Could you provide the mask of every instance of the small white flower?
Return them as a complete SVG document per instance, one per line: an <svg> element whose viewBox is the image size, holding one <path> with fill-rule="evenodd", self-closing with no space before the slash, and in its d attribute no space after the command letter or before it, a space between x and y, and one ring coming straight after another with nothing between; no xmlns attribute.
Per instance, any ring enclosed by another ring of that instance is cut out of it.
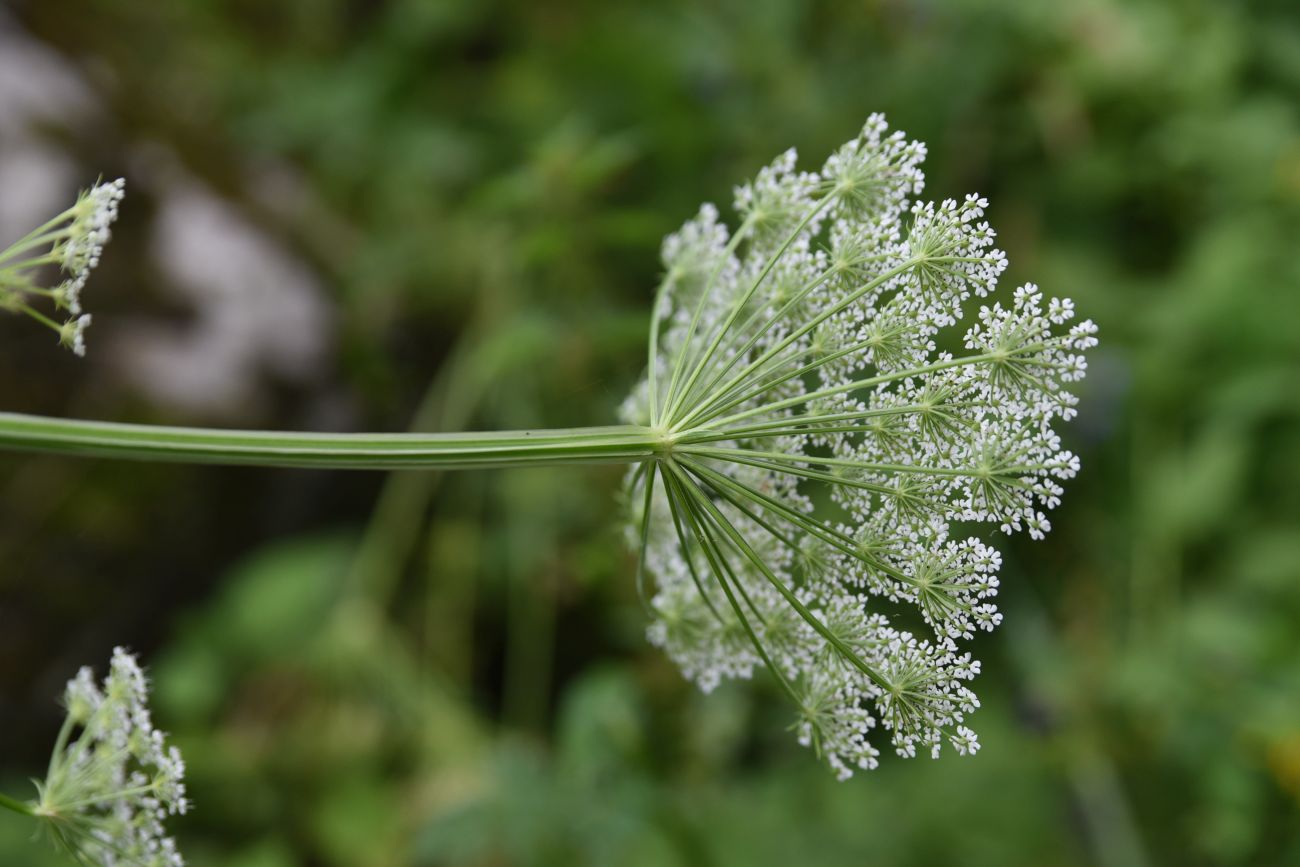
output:
<svg viewBox="0 0 1300 867"><path fill-rule="evenodd" d="M82 313L81 294L87 282L87 273L76 277L66 279L55 288L52 295L58 308L65 309L74 316Z"/></svg>
<svg viewBox="0 0 1300 867"><path fill-rule="evenodd" d="M85 333L92 321L92 314L82 314L66 321L63 325L60 332L60 342L71 349L77 356L84 357L86 351L85 338Z"/></svg>

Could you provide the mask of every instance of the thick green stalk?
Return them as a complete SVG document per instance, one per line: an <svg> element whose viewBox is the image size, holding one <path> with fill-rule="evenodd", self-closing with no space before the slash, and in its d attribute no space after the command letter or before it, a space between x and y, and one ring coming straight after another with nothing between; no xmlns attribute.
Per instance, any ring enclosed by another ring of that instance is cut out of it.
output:
<svg viewBox="0 0 1300 867"><path fill-rule="evenodd" d="M566 464L633 463L653 459L666 448L663 434L645 426L620 426L528 431L439 434L352 434L224 430L111 423L0 413L0 450L39 452L173 462L354 469L459 469Z"/></svg>
<svg viewBox="0 0 1300 867"><path fill-rule="evenodd" d="M0 808L7 809L24 815L33 816L34 812L30 803L17 800L0 793Z"/></svg>

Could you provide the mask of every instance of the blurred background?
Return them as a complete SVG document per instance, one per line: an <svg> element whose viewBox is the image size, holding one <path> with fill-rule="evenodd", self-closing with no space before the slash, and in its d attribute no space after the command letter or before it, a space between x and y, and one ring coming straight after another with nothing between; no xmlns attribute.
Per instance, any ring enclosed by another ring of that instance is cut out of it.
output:
<svg viewBox="0 0 1300 867"><path fill-rule="evenodd" d="M1012 264L1003 290L1033 280L1101 324L1080 418L1064 434L1084 462L1046 542L1004 541L1003 628L978 642L981 752L974 759L895 760L841 785L786 731L792 715L770 683L731 685L703 698L647 642L618 519L618 471L603 468L415 475L184 467L0 456L0 790L23 796L49 756L63 681L125 643L152 668L158 718L187 755L195 810L176 829L195 867L310 865L1279 865L1300 863L1300 16L1294 0L675 2L451 0L0 0L0 244L24 234L100 176L129 178L122 220L85 297L95 317L85 363L15 316L0 318L0 406L7 410L150 422L325 430L483 429L604 424L639 373L661 236L792 144L813 168L874 110L930 146L928 196L984 193ZM0 815L0 864L59 863L16 817Z"/></svg>

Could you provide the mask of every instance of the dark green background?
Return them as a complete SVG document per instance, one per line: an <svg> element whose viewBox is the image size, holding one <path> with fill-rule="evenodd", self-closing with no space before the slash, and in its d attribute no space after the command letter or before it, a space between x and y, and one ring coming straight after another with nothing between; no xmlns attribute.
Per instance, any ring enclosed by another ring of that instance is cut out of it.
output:
<svg viewBox="0 0 1300 867"><path fill-rule="evenodd" d="M123 420L325 429L492 428L605 424L639 371L659 240L707 199L728 206L731 187L791 144L814 166L875 110L930 146L928 196L985 194L1011 264L1005 288L1031 280L1101 325L1079 419L1065 435L1084 462L1046 542L1005 541L1004 627L979 643L982 751L973 759L895 761L840 785L793 741L789 711L766 681L698 696L646 641L617 517L618 472L602 469L394 477L0 457L0 769L15 795L39 772L58 723L60 685L82 663L104 664L114 643L133 646L153 669L158 719L187 754L195 812L175 826L193 865L278 865L1300 864L1300 12L1291 0L846 2L345 2L341 0L9 0L6 17L87 79L101 104L93 118L38 131L79 165L83 183L124 173L133 185L113 244L85 296L97 319L83 364L24 322L0 321L0 407ZM264 399L217 414L153 401L112 371L117 324L152 318L184 333L193 312L164 286L150 246L166 187L147 178L164 161L231 203L268 241L310 265L337 322L322 361L304 377L253 371ZM0 864L47 864L18 817L0 816Z"/></svg>

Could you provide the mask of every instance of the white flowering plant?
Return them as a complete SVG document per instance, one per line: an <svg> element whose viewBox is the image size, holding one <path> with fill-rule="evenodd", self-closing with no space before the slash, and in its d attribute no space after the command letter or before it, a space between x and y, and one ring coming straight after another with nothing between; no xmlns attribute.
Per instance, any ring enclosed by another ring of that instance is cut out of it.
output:
<svg viewBox="0 0 1300 867"><path fill-rule="evenodd" d="M1055 426L1076 414L1071 385L1083 377L1097 328L1089 321L1075 323L1073 306L1026 284L1005 302L982 303L972 317L969 301L989 297L1006 266L980 197L922 202L924 148L873 115L860 133L813 171L799 170L792 149L735 191L738 226L730 231L709 204L662 244L664 275L652 309L646 373L622 407L623 426L472 434L322 434L168 428L0 414L0 448L146 459L370 469L451 469L545 464L626 463L630 538L639 553L638 585L648 578L649 635L702 690L765 668L795 707L797 739L817 752L841 779L877 765L879 752L870 734L878 727L899 755L939 754L945 742L962 755L979 749L967 719L979 702L970 685L981 666L964 646L977 631L997 628L1000 554L990 545L989 532L1043 534L1079 461L1063 447Z"/></svg>
<svg viewBox="0 0 1300 867"><path fill-rule="evenodd" d="M64 694L65 720L58 735L45 779L36 784L38 798L26 802L0 795L0 806L36 819L53 843L81 864L108 867L180 867L185 863L163 825L167 818L187 811L184 781L185 765L177 748L168 746L164 734L153 726L148 703L148 683L135 657L120 647L114 650L108 675L98 684L90 668L82 668L68 684Z"/></svg>
<svg viewBox="0 0 1300 867"><path fill-rule="evenodd" d="M86 353L85 333L92 320L92 315L82 311L81 296L91 271L98 265L125 191L125 181L121 178L108 183L97 183L80 194L72 206L0 252L0 309L25 315L54 331L61 343L80 357ZM54 316L64 315L62 322L35 306L42 301L52 304ZM52 287L44 277L51 271L60 272L61 278Z"/></svg>

